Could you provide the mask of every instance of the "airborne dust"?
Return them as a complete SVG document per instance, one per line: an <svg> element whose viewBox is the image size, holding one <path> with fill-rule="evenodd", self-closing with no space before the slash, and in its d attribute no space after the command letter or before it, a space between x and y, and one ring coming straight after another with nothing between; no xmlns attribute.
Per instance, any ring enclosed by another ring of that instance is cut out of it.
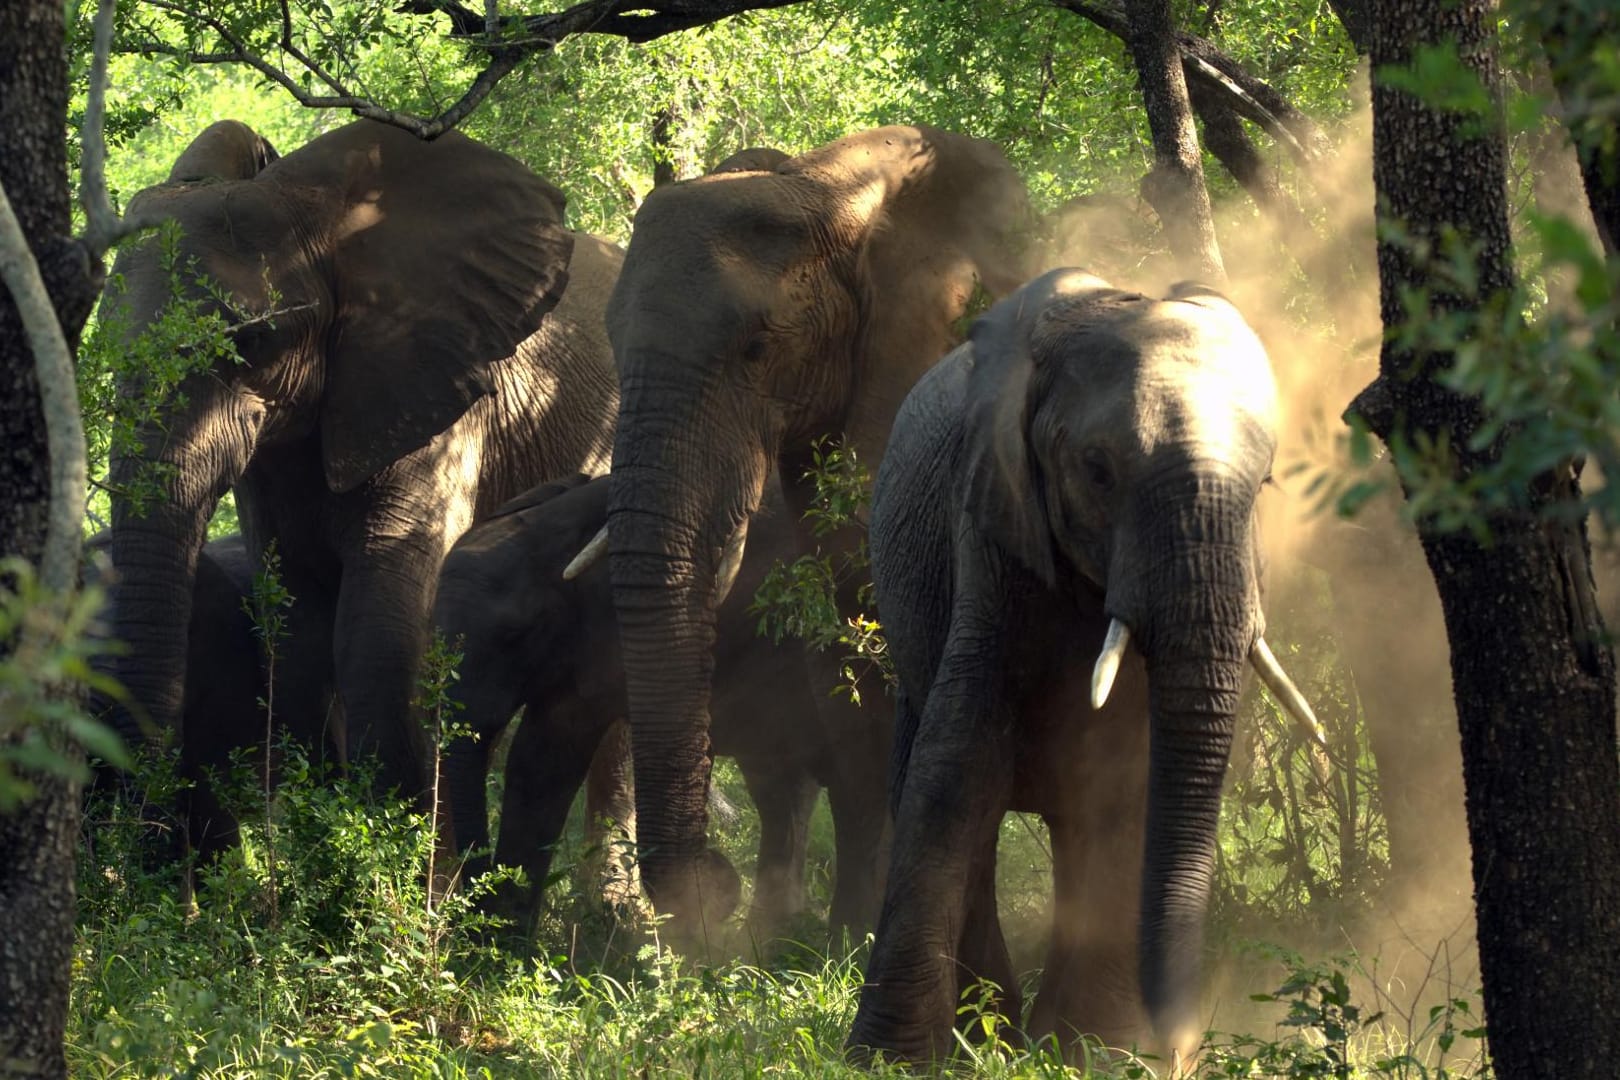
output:
<svg viewBox="0 0 1620 1080"><path fill-rule="evenodd" d="M1356 875L1354 894L1310 898L1309 911L1265 923L1229 910L1214 911L1208 933L1205 1020L1215 1030L1269 1036L1284 1007L1250 1002L1250 994L1273 992L1287 973L1280 963L1242 948L1250 940L1288 947L1311 961L1355 951L1363 974L1350 987L1365 1016L1382 1009L1396 1039L1416 1034L1428 1022L1428 1008L1451 998L1471 998L1477 1024L1479 979L1471 904L1472 885L1447 644L1434 584L1414 533L1403 521L1392 474L1352 465L1340 416L1357 392L1376 375L1380 334L1371 170L1371 120L1363 88L1360 109L1330 129L1338 151L1303 173L1274 148L1266 165L1314 223L1308 234L1285 228L1242 193L1215 197L1216 227L1229 280L1225 290L1264 339L1276 374L1283 412L1274 481L1261 496L1269 642L1316 709L1334 744L1326 769L1295 769L1303 786L1324 773L1334 794L1318 791L1319 801L1336 804L1342 836L1315 837L1311 849L1336 854L1340 884ZM1157 295L1180 277L1131 178L1060 209L1050 265L1079 265L1125 287ZM1559 210L1590 226L1572 150L1559 135L1531 135L1514 149L1527 166L1510 177L1512 204ZM1256 770L1277 770L1285 716L1251 685L1228 778L1229 788ZM1004 910L1016 963L1024 970L1040 965L1047 913L1027 903L1017 912ZM1350 520L1338 518L1321 494L1360 480L1382 480L1385 489ZM1608 626L1615 626L1616 587L1598 555L1598 584ZM1475 1052L1461 1039L1449 1059ZM1548 296L1557 304L1562 285L1552 280Z"/></svg>

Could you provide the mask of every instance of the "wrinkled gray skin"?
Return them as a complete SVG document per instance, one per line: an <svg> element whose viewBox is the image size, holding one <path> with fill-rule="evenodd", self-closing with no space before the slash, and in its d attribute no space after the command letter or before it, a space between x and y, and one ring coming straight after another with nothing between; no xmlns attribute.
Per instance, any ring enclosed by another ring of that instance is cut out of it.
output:
<svg viewBox="0 0 1620 1080"><path fill-rule="evenodd" d="M1019 258L1028 209L1021 181L994 144L918 126L860 132L764 170L719 174L655 189L642 204L609 314L609 329L621 373L621 409L613 459L609 555L628 686L643 882L659 910L673 917L666 937L683 945L696 942L705 872L715 864L705 847L716 572L722 548L757 508L767 474L778 467L803 552L817 543L801 520L814 489L803 481L812 439L840 432L870 468L879 461L896 408L914 381L956 342L953 322L964 313L977 281L996 295L1024 280ZM855 710L827 696L837 667L822 660L815 682L828 728L862 767L887 755L886 705ZM869 924L870 913L835 912L835 922ZM822 547L853 547L858 535L821 539Z"/></svg>
<svg viewBox="0 0 1620 1080"><path fill-rule="evenodd" d="M563 567L606 521L609 477L588 482L548 483L522 496L464 535L443 564L434 621L448 638L464 637L461 677L453 691L464 706L457 717L481 737L452 743L444 768L458 844L463 850L488 846L485 796L488 756L515 710L525 709L508 755L497 864L524 866L531 882L544 883L573 798L590 768L594 794L587 802L627 818L630 793L628 762L604 761L597 748L626 709L623 671L607 565L599 563L572 581L562 579ZM736 758L760 815L761 844L750 926L756 938L770 937L806 905L804 873L809 819L819 785L826 784L839 842L835 908L875 911L878 850L886 808L882 770L855 771L865 785L849 783L839 760L847 751L823 733L808 682L803 648L791 640L778 645L758 635L747 606L774 561L793 558L796 537L772 477L733 589L718 613L712 752ZM711 934L737 904L734 887L706 896L704 915ZM505 899L522 926L532 925L539 903L539 890ZM474 858L464 870L468 878L488 869L488 858ZM843 895L865 887L870 896Z"/></svg>
<svg viewBox="0 0 1620 1080"><path fill-rule="evenodd" d="M220 802L209 772L226 773L233 750L264 747L266 719L260 701L265 696L266 678L259 640L243 604L251 597L256 567L241 536L234 534L206 543L198 556L186 643L186 671L180 744L180 776L190 784L180 792L178 813L185 825L179 845L204 865L238 842L238 821ZM299 686L299 694L311 700L330 699L329 685ZM86 554L104 553L110 545L110 534L102 533L86 542ZM297 684L300 674L283 672L284 686ZM94 580L97 562L91 561L88 576Z"/></svg>
<svg viewBox="0 0 1620 1080"><path fill-rule="evenodd" d="M1055 921L1030 1035L1096 1033L1110 1043L1186 1053L1197 1045L1202 923L1214 866L1220 790L1249 651L1263 629L1253 504L1275 453L1275 387L1263 347L1230 303L1200 285L1180 284L1162 301L1118 291L1091 275L1071 270L1049 273L993 307L963 345L920 382L903 407L875 486L870 533L878 607L901 679L891 789L896 829L882 914L850 1045L917 1062L947 1057L959 987L977 974L1000 982L1008 1016L1019 1017L1018 992L994 916L994 839L1006 810L1039 812L1051 828L1055 883ZM1110 617L1129 626L1132 645L1104 708L1091 710L1090 678Z"/></svg>
<svg viewBox="0 0 1620 1080"><path fill-rule="evenodd" d="M150 464L173 467L164 496L142 516L123 498L114 497L111 553L119 581L115 635L130 646L112 669L139 707L113 718L126 737L137 736L137 716L149 717L159 729L177 727L186 675L185 632L205 525L224 491L234 488L248 552L256 559L274 542L292 596L287 668L330 672L347 714L346 754L377 754L383 783L414 795L425 790L423 739L410 707L439 565L454 540L478 518L549 475L606 471L618 387L602 316L621 258L617 248L561 228L563 196L517 161L452 132L429 144L387 125L362 120L333 131L280 159L244 125L226 120L203 131L182 156L168 182L138 194L132 210L171 214L182 227L181 255L229 292L236 321L279 307L280 313L242 328L235 337L246 364L224 363L190 378L145 440L145 452L113 460L113 481L121 487ZM156 318L170 290L155 244L147 241L121 251L101 309L105 319L127 304L132 332ZM301 737L317 742L326 709L293 687L277 688L277 712Z"/></svg>

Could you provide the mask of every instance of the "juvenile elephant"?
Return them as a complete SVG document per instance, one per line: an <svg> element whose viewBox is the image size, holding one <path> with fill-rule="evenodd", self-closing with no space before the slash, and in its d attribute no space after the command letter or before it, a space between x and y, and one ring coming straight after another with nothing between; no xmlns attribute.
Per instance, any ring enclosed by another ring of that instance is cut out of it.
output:
<svg viewBox="0 0 1620 1080"><path fill-rule="evenodd" d="M1055 920L1031 1035L1093 1033L1118 1046L1154 1034L1172 1054L1197 1046L1202 924L1213 871L1220 792L1245 668L1253 663L1287 702L1309 714L1264 645L1254 501L1273 464L1276 416L1274 380L1263 347L1236 310L1212 290L1183 283L1162 301L1116 289L1086 272L1060 269L1041 277L989 310L963 345L920 381L903 406L875 486L870 535L878 605L900 680L890 793L896 828L883 909L850 1044L916 1062L946 1057L960 988L977 975L1000 983L1009 1016L1018 1017L1018 991L995 917L994 872L996 827L1007 810L1040 812L1050 827L1055 879Z"/></svg>
<svg viewBox="0 0 1620 1080"><path fill-rule="evenodd" d="M1021 180L994 144L921 126L893 126L858 133L764 169L724 173L656 188L639 208L624 268L609 307L609 331L621 372L622 402L614 453L608 535L615 608L623 641L644 883L678 941L694 927L707 872L717 865L705 845L716 580L723 553L740 549L769 472L778 467L803 553L817 543L801 520L815 487L804 478L815 438L838 432L869 467L879 461L895 411L917 377L950 349L977 284L998 295L1020 282L1027 203ZM871 742L858 762L885 755L886 721L836 703L823 706L842 743ZM816 677L817 699L826 704L834 675L824 670ZM853 547L860 539L852 533L820 544Z"/></svg>
<svg viewBox="0 0 1620 1080"><path fill-rule="evenodd" d="M180 730L180 777L189 784L180 796L179 815L186 826L181 839L204 865L238 840L238 820L222 804L209 774L227 771L233 750L264 746L266 718L261 704L267 683L260 642L244 603L251 599L256 566L241 535L234 534L205 543L198 556L186 637L186 681L183 694L183 720ZM283 685L299 685L299 695L312 701L330 698L330 685L301 686L307 673L283 673ZM105 552L111 541L105 532L87 541L86 553Z"/></svg>
<svg viewBox="0 0 1620 1080"><path fill-rule="evenodd" d="M455 693L465 708L458 715L480 738L453 742L445 765L458 845L463 849L487 847L486 779L489 753L515 710L525 708L509 751L496 864L523 866L536 888L513 905L531 921L570 806L605 735L626 712L625 683L607 566L599 563L565 580L570 559L606 520L610 478L541 485L466 533L444 562L434 621L447 638L463 638L463 659ZM840 758L867 748L840 745L821 728L800 644L760 638L747 606L775 559L794 557L794 531L773 482L728 596L718 610L712 754L736 757L761 819L761 849L750 922L757 936L768 936L805 905L804 869L808 822L819 785L828 786L838 845L834 910L842 912L875 909L874 885L886 811L881 768L840 769ZM720 887L704 899L710 933L737 903L728 864L715 868ZM628 780L628 770L597 758L595 778ZM597 803L627 803L627 785L597 794ZM488 868L487 860L474 858L463 872L470 877Z"/></svg>
<svg viewBox="0 0 1620 1080"><path fill-rule="evenodd" d="M410 709L440 562L454 540L475 520L547 476L606 471L618 389L602 315L622 258L614 246L562 228L563 195L515 160L453 132L427 143L389 125L360 120L279 158L243 124L225 120L200 133L164 183L137 195L130 212L173 217L179 225L180 290L231 325L242 363L227 358L190 375L139 433L139 448L115 456L111 555L118 576L115 635L129 645L111 672L131 693L137 709L113 717L126 738L138 737L136 718L148 715L159 729L178 726L186 672L185 633L205 526L220 496L234 486L248 552L257 560L274 542L292 605L287 668L329 673L345 706L347 755L377 754L383 781L414 797L424 790L422 737ZM122 320L132 334L159 319L174 289L162 245L150 239L121 251L101 307L104 321ZM278 712L304 739L318 740L324 703L278 686ZM124 493L152 480L163 490L142 513Z"/></svg>

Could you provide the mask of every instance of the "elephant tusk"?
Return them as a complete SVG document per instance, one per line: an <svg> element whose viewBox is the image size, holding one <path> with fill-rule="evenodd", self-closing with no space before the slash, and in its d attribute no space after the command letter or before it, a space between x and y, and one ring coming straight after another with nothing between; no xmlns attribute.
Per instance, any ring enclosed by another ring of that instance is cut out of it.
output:
<svg viewBox="0 0 1620 1080"><path fill-rule="evenodd" d="M717 589L715 607L720 607L725 601L739 574L748 530L748 520L745 518L732 535L723 551L717 575Z"/></svg>
<svg viewBox="0 0 1620 1080"><path fill-rule="evenodd" d="M1111 692L1120 664L1130 641L1130 630L1120 619L1112 618L1101 651L1095 665L1091 685L1091 705L1094 710L1102 708Z"/></svg>
<svg viewBox="0 0 1620 1080"><path fill-rule="evenodd" d="M567 565L562 572L562 579L572 581L600 560L608 547L608 528L605 524Z"/></svg>
<svg viewBox="0 0 1620 1080"><path fill-rule="evenodd" d="M1257 637L1250 653L1250 660L1264 684L1316 744L1326 750L1327 744L1326 736L1306 699L1283 670L1276 658L1262 637Z"/></svg>

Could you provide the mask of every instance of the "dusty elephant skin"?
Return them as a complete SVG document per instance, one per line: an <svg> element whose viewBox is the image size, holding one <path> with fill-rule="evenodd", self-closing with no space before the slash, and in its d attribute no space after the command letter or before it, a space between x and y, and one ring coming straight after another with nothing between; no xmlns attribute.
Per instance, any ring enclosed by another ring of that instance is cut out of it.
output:
<svg viewBox="0 0 1620 1080"><path fill-rule="evenodd" d="M463 851L488 846L486 784L490 752L516 709L525 709L508 754L500 835L493 862L525 869L532 886L525 894L502 897L499 906L530 928L572 800L589 773L587 811L607 811L623 822L630 818L629 762L613 757L604 739L625 712L625 686L607 565L601 563L566 581L563 568L606 519L610 478L579 479L534 488L470 530L446 557L436 603L435 622L448 638L461 638L464 657L453 693L465 707L456 715L480 737L453 742L444 767L457 840ZM875 909L879 830L866 827L887 813L881 772L867 771L865 785L847 783L838 758L849 751L823 732L808 682L804 651L795 640L776 644L759 636L747 606L773 561L792 558L796 540L773 476L733 588L718 612L712 739L714 754L735 757L760 815L760 856L749 927L756 941L768 938L806 905L805 864L809 819L819 785L828 786L832 815L861 842L838 851L837 890L867 886L873 895L841 899L845 907ZM710 915L724 917L736 903L735 890L705 898ZM462 873L469 878L489 869L489 858L474 855Z"/></svg>
<svg viewBox="0 0 1620 1080"><path fill-rule="evenodd" d="M1184 283L1162 301L1116 290L1092 275L1068 269L1049 273L990 309L964 345L922 379L903 406L875 486L871 538L879 611L901 678L891 790L896 831L879 929L850 1043L859 1057L875 1052L916 1062L948 1057L959 990L980 975L1000 983L1008 1016L1019 1017L1018 991L995 918L994 843L1006 810L1040 812L1051 829L1055 882L1054 930L1029 1034L1071 1041L1078 1032L1185 1056L1198 1045L1201 930L1213 869L1220 790L1246 665L1263 647L1254 502L1274 455L1275 387L1264 349L1232 305L1208 289ZM1105 635L1122 646L1101 663Z"/></svg>
<svg viewBox="0 0 1620 1080"><path fill-rule="evenodd" d="M784 479L786 500L797 523L813 489L802 481L812 439L840 432L869 465L879 460L895 410L914 381L955 343L954 321L964 313L977 281L997 295L1023 280L1018 259L1028 212L1021 182L994 144L922 127L889 127L858 133L763 170L724 173L653 190L638 213L623 272L609 308L609 330L622 377L622 402L614 453L608 551L626 669L643 881L659 911L672 915L671 939L701 949L701 897L707 891L705 837L717 569L724 551L736 551L773 465ZM882 771L887 743L886 706L857 710L824 704L841 745L869 745L848 759ZM834 926L870 923L871 912L833 911ZM816 697L825 704L831 680L819 673ZM812 542L800 523L800 551Z"/></svg>
<svg viewBox="0 0 1620 1080"><path fill-rule="evenodd" d="M144 449L111 465L117 487L161 464L167 490L142 515L124 498L114 498L111 551L118 582L116 636L129 644L112 672L132 694L136 715L114 715L126 737L137 736L140 716L162 729L179 725L192 583L206 523L221 495L234 486L248 551L256 561L273 541L293 597L287 669L329 673L346 708L346 753L378 755L383 783L413 796L424 789L421 731L410 720L415 678L442 555L475 519L547 476L605 471L618 394L602 313L622 256L613 246L561 228L563 196L517 161L453 133L428 144L390 126L364 121L342 127L277 160L240 124L225 121L204 131L183 154L170 181L137 195L131 210L169 214L181 225L180 255L224 289L244 364L225 363L190 377L143 440ZM171 288L154 241L121 252L102 307L106 318L125 308L131 333L156 318ZM306 741L319 740L326 710L295 686L277 687L278 714Z"/></svg>

